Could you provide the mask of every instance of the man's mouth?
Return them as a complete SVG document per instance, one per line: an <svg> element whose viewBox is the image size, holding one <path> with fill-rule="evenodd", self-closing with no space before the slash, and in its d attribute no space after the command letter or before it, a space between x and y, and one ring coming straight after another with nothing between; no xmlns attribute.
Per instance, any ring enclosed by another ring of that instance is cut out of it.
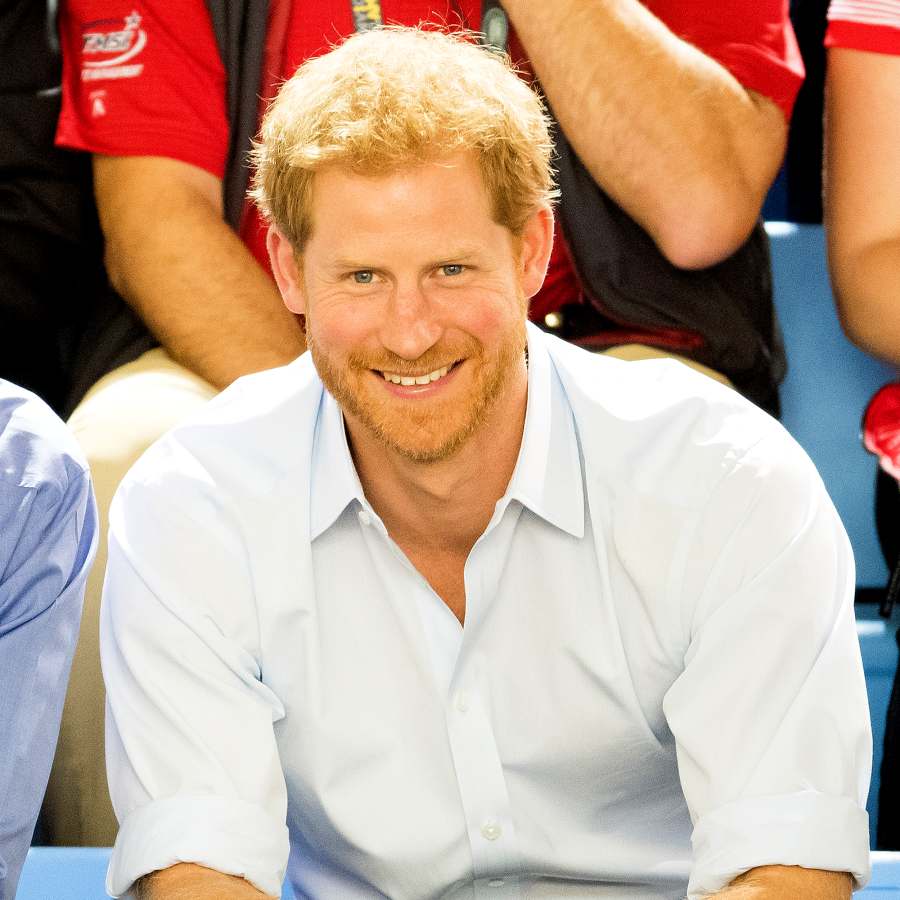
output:
<svg viewBox="0 0 900 900"><path fill-rule="evenodd" d="M420 375L402 375L386 371L381 371L381 374L385 380L398 385L408 386L417 385L426 385L439 380L448 374L449 371L453 369L456 364L455 363L440 368L428 373L424 373Z"/></svg>

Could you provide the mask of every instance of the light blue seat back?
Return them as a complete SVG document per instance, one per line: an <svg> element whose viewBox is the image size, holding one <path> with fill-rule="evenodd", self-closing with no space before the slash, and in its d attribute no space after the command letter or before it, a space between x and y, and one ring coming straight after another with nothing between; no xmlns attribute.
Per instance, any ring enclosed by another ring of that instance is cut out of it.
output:
<svg viewBox="0 0 900 900"><path fill-rule="evenodd" d="M898 900L900 896L900 853L874 852L872 856L872 877L867 887L854 896L868 900Z"/></svg>
<svg viewBox="0 0 900 900"><path fill-rule="evenodd" d="M897 375L892 369L853 347L840 328L829 283L822 226L772 222L767 223L771 244L776 308L782 325L789 370L781 390L783 423L811 457L822 477L849 534L856 560L857 586L884 588L888 575L877 541L874 519L874 461L859 443L861 417L870 398L876 389Z"/></svg>

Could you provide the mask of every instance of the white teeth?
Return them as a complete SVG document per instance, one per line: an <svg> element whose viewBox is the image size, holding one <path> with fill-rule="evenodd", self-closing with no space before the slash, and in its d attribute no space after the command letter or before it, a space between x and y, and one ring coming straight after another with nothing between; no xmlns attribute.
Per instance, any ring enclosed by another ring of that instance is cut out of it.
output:
<svg viewBox="0 0 900 900"><path fill-rule="evenodd" d="M406 386L417 385L425 385L438 380L446 375L451 366L446 366L427 374L420 376L403 376L388 372L382 372L384 379L392 383Z"/></svg>

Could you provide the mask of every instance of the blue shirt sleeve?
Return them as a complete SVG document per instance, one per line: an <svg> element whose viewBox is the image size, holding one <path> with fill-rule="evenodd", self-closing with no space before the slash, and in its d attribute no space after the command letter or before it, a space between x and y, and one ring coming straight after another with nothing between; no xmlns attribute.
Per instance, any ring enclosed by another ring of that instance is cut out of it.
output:
<svg viewBox="0 0 900 900"><path fill-rule="evenodd" d="M71 662L78 636L85 581L96 549L97 520L88 471L73 438L52 411L32 395L0 380L0 900L13 898L48 779L55 748Z"/></svg>

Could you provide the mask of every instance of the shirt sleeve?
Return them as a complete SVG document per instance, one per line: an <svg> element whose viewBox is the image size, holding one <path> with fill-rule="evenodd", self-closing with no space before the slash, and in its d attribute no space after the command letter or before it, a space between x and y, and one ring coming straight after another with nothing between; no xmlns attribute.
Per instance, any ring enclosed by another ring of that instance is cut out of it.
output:
<svg viewBox="0 0 900 900"><path fill-rule="evenodd" d="M185 861L244 878L269 895L280 895L289 849L286 821L287 793L272 724L285 714L279 698L263 683L253 589L239 534L215 489L201 477L173 474L163 461L166 474L143 481L129 476L118 492L111 509L108 568L101 613L101 655L107 690L106 753L111 796L120 825L108 872L107 891L121 897L140 876ZM151 455L154 461L166 456L162 448Z"/></svg>
<svg viewBox="0 0 900 900"><path fill-rule="evenodd" d="M228 129L225 105L225 74L205 5L199 0L67 0L62 6L60 29L63 62L62 105L55 142L60 146L116 156L164 156L198 166L221 178L224 172L228 146Z"/></svg>
<svg viewBox="0 0 900 900"><path fill-rule="evenodd" d="M713 4L705 0L644 0L645 4L675 34L695 46L725 67L743 86L774 100L789 121L795 99L804 77L804 67L790 19L787 0L722 0Z"/></svg>
<svg viewBox="0 0 900 900"><path fill-rule="evenodd" d="M825 42L826 47L837 47L896 55L900 55L900 0L831 0L828 11L828 26Z"/></svg>
<svg viewBox="0 0 900 900"><path fill-rule="evenodd" d="M685 624L689 638L683 671L666 695L663 708L676 742L679 773L694 825L690 898L715 892L752 867L778 864L850 872L861 886L869 876L868 821L865 805L870 775L872 745L867 698L853 610L854 566L847 536L813 466L794 442L780 428L743 456L715 491L714 498L695 526L685 572Z"/></svg>
<svg viewBox="0 0 900 900"><path fill-rule="evenodd" d="M29 470L21 483L9 483L7 459L0 459L0 761L0 899L12 899L28 849L52 763L72 658L78 637L85 581L94 555L97 534L96 515L89 479L82 465L56 455L56 447L38 445L34 437L18 434L17 444L27 442ZM38 477L36 462L45 456L50 456L48 477Z"/></svg>

